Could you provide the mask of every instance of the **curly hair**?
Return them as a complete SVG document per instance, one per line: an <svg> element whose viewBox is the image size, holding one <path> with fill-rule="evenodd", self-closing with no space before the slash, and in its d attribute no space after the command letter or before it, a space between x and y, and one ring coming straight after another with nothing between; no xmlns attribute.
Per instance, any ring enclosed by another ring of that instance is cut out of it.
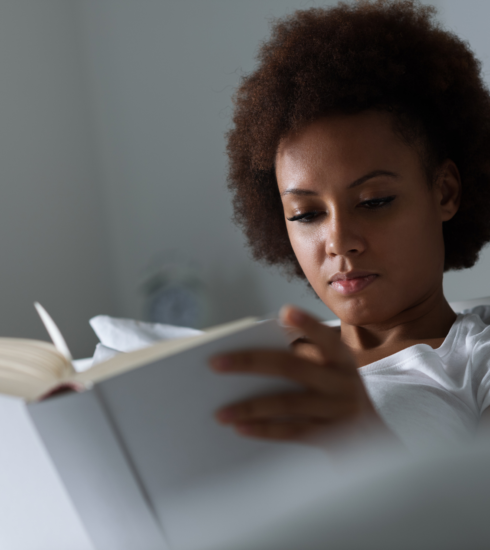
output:
<svg viewBox="0 0 490 550"><path fill-rule="evenodd" d="M425 145L422 159L428 171L447 158L453 160L459 169L462 182L461 204L457 214L443 225L445 252L444 270L468 268L476 263L481 247L490 240L490 96L481 76L481 66L467 44L453 34L442 29L435 20L435 9L411 0L400 1L378 0L297 11L273 24L271 37L259 49L257 69L243 78L234 98L233 128L227 134L227 150L229 158L228 188L233 192L234 220L244 231L254 259L281 267L289 275L305 277L289 241L275 174L274 162L279 142L285 135L329 114L354 114L370 109L392 112L395 131L410 144L421 137Z"/></svg>

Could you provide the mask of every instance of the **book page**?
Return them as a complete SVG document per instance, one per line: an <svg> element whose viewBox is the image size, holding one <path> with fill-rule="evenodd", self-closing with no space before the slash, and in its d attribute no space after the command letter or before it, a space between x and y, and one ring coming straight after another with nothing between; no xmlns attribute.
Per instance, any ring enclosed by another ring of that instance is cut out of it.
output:
<svg viewBox="0 0 490 550"><path fill-rule="evenodd" d="M0 393L21 397L28 400L36 398L50 387L55 386L65 377L71 373L72 368L70 362L60 354L52 344L41 341L17 338L0 338Z"/></svg>

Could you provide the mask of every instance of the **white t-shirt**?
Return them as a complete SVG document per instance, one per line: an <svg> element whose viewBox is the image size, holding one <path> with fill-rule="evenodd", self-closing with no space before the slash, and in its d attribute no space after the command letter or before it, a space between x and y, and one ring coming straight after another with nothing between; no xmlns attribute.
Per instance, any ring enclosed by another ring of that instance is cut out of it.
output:
<svg viewBox="0 0 490 550"><path fill-rule="evenodd" d="M482 413L490 404L490 306L478 306L459 314L442 345L436 350L425 344L418 344L358 369L376 409L385 422L409 449L417 451L429 448L463 445L473 439Z"/></svg>

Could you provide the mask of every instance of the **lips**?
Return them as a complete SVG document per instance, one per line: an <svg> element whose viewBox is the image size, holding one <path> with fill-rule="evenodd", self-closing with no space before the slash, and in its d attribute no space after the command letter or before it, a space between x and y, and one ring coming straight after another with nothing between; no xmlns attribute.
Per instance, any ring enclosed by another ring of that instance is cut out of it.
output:
<svg viewBox="0 0 490 550"><path fill-rule="evenodd" d="M338 273L334 275L330 281L330 285L338 292L343 295L351 295L360 292L377 279L378 275L370 272L362 271L352 271L345 273Z"/></svg>

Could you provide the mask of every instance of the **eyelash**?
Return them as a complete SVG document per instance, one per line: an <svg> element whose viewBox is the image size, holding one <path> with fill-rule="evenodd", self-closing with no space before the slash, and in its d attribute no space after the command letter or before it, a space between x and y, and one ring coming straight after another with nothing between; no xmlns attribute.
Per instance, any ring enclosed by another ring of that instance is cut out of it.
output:
<svg viewBox="0 0 490 550"><path fill-rule="evenodd" d="M362 202L359 206L363 206L369 210L373 210L381 208L389 205L396 197L394 196L390 196L377 199L373 199ZM288 221L293 222L298 221L301 223L309 223L313 221L321 212L315 211L311 211L303 214L299 214L290 218L287 218Z"/></svg>

